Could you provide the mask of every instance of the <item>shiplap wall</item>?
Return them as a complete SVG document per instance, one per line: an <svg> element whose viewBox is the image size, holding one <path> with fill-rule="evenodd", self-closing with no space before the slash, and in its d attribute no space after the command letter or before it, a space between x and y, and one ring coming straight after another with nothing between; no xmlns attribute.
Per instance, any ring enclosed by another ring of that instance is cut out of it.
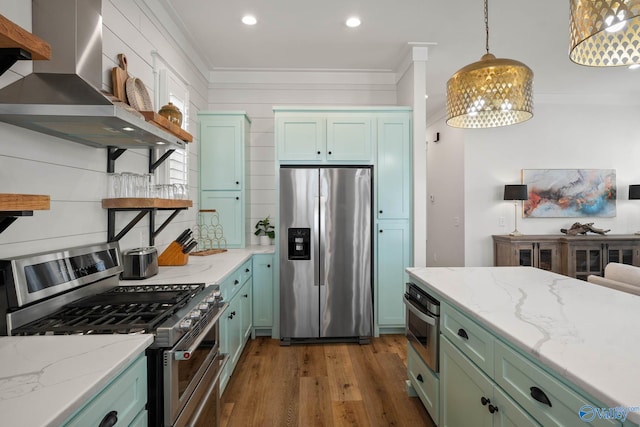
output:
<svg viewBox="0 0 640 427"><path fill-rule="evenodd" d="M93 148L9 125L0 122L0 193L48 194L51 198L51 208L47 211L35 211L33 217L20 218L0 235L0 258L107 241L107 211L101 208L101 200L107 195L106 149ZM158 51L190 83L190 117L189 130L194 136L194 142L189 145L190 167L190 192L195 204L193 208L183 212L156 238L156 245L161 251L184 229L195 224L197 209L198 153L196 113L207 106L207 73L197 57L182 49L183 44L177 32L168 32L158 25L157 14L164 12L155 6L158 0L103 0L103 89L111 90L111 68L116 65L118 52L127 54L129 74L144 80L153 100L154 80L151 51ZM31 2L20 0L6 0L0 3L0 13L27 29L31 29ZM116 161L116 172L129 171L139 173L147 172L148 150L129 150ZM148 244L148 219L144 218L120 243L122 249ZM32 64L22 61L0 77L0 88L31 72ZM122 227L135 213L117 213L117 227ZM169 216L169 212L159 212L155 225L159 225Z"/></svg>
<svg viewBox="0 0 640 427"><path fill-rule="evenodd" d="M211 72L208 94L209 103L207 109L214 111L245 111L252 121L249 145L249 187L251 204L246 224L247 241L257 245L258 239L253 234L255 223L268 215L274 216L276 211L276 200L275 175L276 174L273 106L375 106L396 105L396 93L395 74L389 73L261 71L224 71Z"/></svg>

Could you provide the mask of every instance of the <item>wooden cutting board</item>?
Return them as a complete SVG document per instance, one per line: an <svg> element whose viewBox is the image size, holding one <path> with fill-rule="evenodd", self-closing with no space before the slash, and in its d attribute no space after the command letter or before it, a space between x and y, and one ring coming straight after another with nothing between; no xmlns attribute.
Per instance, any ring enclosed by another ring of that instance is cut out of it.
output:
<svg viewBox="0 0 640 427"><path fill-rule="evenodd" d="M119 66L112 69L112 77L113 95L122 101L128 104L126 93L126 82L129 77L127 69L127 60L125 54L118 54Z"/></svg>

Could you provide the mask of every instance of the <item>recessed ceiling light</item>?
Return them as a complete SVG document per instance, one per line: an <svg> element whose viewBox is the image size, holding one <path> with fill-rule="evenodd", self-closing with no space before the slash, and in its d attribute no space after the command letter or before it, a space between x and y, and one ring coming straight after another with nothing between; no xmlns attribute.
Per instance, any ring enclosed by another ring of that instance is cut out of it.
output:
<svg viewBox="0 0 640 427"><path fill-rule="evenodd" d="M255 25L257 22L257 20L254 16L250 15L246 15L242 18L242 22L246 25Z"/></svg>
<svg viewBox="0 0 640 427"><path fill-rule="evenodd" d="M354 28L360 26L361 22L361 20L357 17L351 17L346 20L346 25L349 27Z"/></svg>

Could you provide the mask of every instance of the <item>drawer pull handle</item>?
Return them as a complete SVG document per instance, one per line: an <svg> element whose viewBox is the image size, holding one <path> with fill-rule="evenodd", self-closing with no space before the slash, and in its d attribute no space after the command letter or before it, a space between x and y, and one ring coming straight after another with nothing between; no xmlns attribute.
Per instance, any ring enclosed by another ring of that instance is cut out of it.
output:
<svg viewBox="0 0 640 427"><path fill-rule="evenodd" d="M248 294L244 294L243 296L244 298L248 298Z"/></svg>
<svg viewBox="0 0 640 427"><path fill-rule="evenodd" d="M490 404L489 404L488 408L490 413L493 414L493 413L498 412L498 407L494 406Z"/></svg>
<svg viewBox="0 0 640 427"><path fill-rule="evenodd" d="M246 268L245 271L247 273L251 272L250 271L250 269Z"/></svg>
<svg viewBox="0 0 640 427"><path fill-rule="evenodd" d="M238 280L234 280L234 285L240 284L239 283L239 281Z"/></svg>
<svg viewBox="0 0 640 427"><path fill-rule="evenodd" d="M107 413L100 423L98 427L113 427L118 421L117 415L117 411L109 411L111 412Z"/></svg>
<svg viewBox="0 0 640 427"><path fill-rule="evenodd" d="M483 406L486 406L489 402L490 404L490 399L488 399L483 396L482 398L481 396L481 402Z"/></svg>
<svg viewBox="0 0 640 427"><path fill-rule="evenodd" d="M544 404L548 405L549 407L553 407L549 399L545 393L539 388L534 386L530 388L531 397L537 401Z"/></svg>
<svg viewBox="0 0 640 427"><path fill-rule="evenodd" d="M457 333L459 336L467 340L469 339L469 337L467 333L464 329L460 328Z"/></svg>
<svg viewBox="0 0 640 427"><path fill-rule="evenodd" d="M421 374L418 374L417 379L419 381L422 383L424 382L423 378Z"/></svg>

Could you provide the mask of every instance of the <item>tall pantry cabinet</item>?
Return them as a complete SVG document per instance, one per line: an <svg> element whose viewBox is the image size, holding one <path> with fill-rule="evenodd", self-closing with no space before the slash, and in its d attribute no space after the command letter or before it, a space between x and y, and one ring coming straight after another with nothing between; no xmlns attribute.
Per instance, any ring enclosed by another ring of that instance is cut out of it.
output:
<svg viewBox="0 0 640 427"><path fill-rule="evenodd" d="M251 122L244 111L223 111L209 112L205 111L198 114L200 134L200 210L216 210L226 243L227 248L241 248L246 246L246 218L249 214L248 170L246 163Z"/></svg>
<svg viewBox="0 0 640 427"><path fill-rule="evenodd" d="M411 223L412 201L412 140L411 123L412 109L405 107L274 107L277 157L279 165L314 165L329 166L352 165L373 165L374 187L373 237L374 317L377 333L404 331L405 313L402 298L407 277L405 270L412 262L412 231Z"/></svg>

